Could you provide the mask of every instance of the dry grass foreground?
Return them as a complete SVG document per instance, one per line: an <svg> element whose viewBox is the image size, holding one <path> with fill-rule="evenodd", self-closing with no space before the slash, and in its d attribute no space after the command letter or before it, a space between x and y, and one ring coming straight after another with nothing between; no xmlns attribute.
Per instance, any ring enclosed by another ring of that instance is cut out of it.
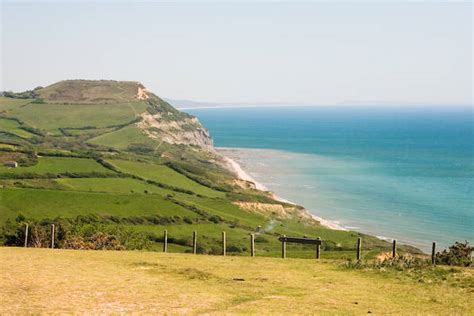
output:
<svg viewBox="0 0 474 316"><path fill-rule="evenodd" d="M0 314L41 314L50 313L125 314L129 313L156 314L222 314L250 313L268 314L365 314L369 312L377 314L469 314L473 309L473 292L468 290L440 284L421 284L409 279L401 279L375 273L342 270L334 263L316 260L211 256L141 252L88 251L37 249L0 248Z"/></svg>

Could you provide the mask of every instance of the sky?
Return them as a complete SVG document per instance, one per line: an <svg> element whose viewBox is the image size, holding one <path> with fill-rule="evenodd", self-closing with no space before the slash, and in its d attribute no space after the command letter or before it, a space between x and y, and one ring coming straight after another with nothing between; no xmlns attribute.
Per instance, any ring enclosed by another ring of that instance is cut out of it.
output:
<svg viewBox="0 0 474 316"><path fill-rule="evenodd" d="M180 2L176 3L99 1L51 1L47 2L0 0L1 21L0 64L0 90L21 91L51 84L64 79L107 79L139 81L158 95L170 98L213 102L327 104L473 104L473 50L472 35L473 2L400 1L396 2L331 2L281 3L262 2L218 3Z"/></svg>

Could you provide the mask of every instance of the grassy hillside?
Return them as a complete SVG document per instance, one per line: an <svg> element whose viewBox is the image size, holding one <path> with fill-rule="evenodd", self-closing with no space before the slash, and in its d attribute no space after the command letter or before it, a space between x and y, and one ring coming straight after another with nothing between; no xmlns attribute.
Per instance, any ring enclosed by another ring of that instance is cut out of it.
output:
<svg viewBox="0 0 474 316"><path fill-rule="evenodd" d="M280 250L279 235L320 237L324 240L323 249L325 258L338 258L353 257L357 238L363 237L364 256L371 257L390 249L390 244L374 237L352 232L330 230L307 218L300 207L275 201L269 193L254 190L250 184L242 185L224 166L222 158L213 151L207 132L192 116L177 110L136 82L66 80L44 88L40 87L21 93L7 93L8 97L0 97L0 215L0 244L21 245L24 225L29 224L32 230L30 246L47 246L49 225L55 222L60 232L57 243L59 247L81 247L81 242L88 240L103 247L156 250L161 248L163 229L170 232L170 248L178 252L191 251L191 233L198 230L201 253L215 253L219 247L221 231L227 231L229 240L228 245L237 254L248 255L248 234L257 233L257 252L263 256L278 256ZM314 257L314 247L291 245L289 249L290 256ZM20 167L12 169L3 166L3 161L17 161ZM111 245L104 245L98 241L100 236L112 240ZM417 252L414 248L401 246L399 250Z"/></svg>
<svg viewBox="0 0 474 316"><path fill-rule="evenodd" d="M359 314L436 315L471 315L474 308L474 282L472 269L447 269L440 267L421 271L413 269L401 272L391 269L372 269L363 271L346 269L340 261L323 261L291 259L207 256L142 252L78 251L39 249L0 248L0 300L0 314L45 314L52 313L75 314L121 314L125 313L166 314L182 313L191 314L241 313L250 314Z"/></svg>
<svg viewBox="0 0 474 316"><path fill-rule="evenodd" d="M38 175L53 174L55 175L65 173L94 173L113 174L114 172L102 166L92 159L68 157L39 157L37 163L31 166L26 166L18 168L9 168L4 166L0 166L0 176L8 177L9 174L16 175L24 175L33 174Z"/></svg>
<svg viewBox="0 0 474 316"><path fill-rule="evenodd" d="M10 133L19 137L24 138L30 138L35 135L25 130L21 129L21 125L16 121L14 120L4 119L0 118L0 132Z"/></svg>
<svg viewBox="0 0 474 316"><path fill-rule="evenodd" d="M108 103L114 103L126 101L136 101L137 88L138 82L126 81L100 80L101 81L81 80L65 80L37 90L39 98L47 100L52 103L78 102L83 103L101 104Z"/></svg>

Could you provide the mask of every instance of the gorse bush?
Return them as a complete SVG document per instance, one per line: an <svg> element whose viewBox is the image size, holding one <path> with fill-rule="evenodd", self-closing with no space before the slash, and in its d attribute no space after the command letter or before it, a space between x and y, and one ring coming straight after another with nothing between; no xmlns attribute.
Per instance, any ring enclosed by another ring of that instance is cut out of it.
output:
<svg viewBox="0 0 474 316"><path fill-rule="evenodd" d="M449 247L449 250L444 250L436 254L436 263L441 264L457 266L471 266L473 261L472 258L472 252L474 251L474 247L470 246L466 240L465 242L455 242L455 244Z"/></svg>

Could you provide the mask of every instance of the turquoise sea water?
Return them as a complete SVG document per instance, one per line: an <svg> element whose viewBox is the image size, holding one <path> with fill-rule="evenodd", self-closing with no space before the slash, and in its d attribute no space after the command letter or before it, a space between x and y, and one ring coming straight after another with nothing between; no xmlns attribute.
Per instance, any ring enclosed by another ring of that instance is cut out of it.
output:
<svg viewBox="0 0 474 316"><path fill-rule="evenodd" d="M187 111L199 118L210 131L217 147L240 148L231 153L254 178L282 197L302 205L317 216L336 222L344 227L398 240L418 246L425 250L429 249L431 241L436 241L443 247L457 240L474 240L474 124L472 108L408 108L295 107L265 107L261 108L241 108L197 109Z"/></svg>

